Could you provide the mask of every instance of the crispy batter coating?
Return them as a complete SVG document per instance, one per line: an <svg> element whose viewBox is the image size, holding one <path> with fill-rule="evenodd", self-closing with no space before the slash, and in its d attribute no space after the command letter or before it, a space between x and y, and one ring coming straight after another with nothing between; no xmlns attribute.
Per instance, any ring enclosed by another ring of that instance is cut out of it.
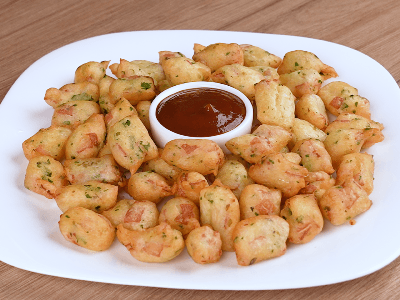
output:
<svg viewBox="0 0 400 300"><path fill-rule="evenodd" d="M186 246L189 254L196 263L203 264L213 263L218 262L222 254L222 242L219 231L215 231L209 226L203 226L195 229L190 232L187 237L185 241Z"/></svg>
<svg viewBox="0 0 400 300"><path fill-rule="evenodd" d="M154 227L141 231L135 231L127 229L121 224L117 226L117 235L118 239L128 250L133 257L139 261L151 263L158 262L166 262L171 260L180 254L184 248L185 244L181 232L171 228L171 226L164 222Z"/></svg>
<svg viewBox="0 0 400 300"><path fill-rule="evenodd" d="M66 240L84 248L95 251L103 251L108 249L113 243L115 236L115 230L111 223L103 216L83 207L75 207L68 210L60 216L59 227L61 233Z"/></svg>
<svg viewBox="0 0 400 300"><path fill-rule="evenodd" d="M30 159L25 174L24 185L27 189L51 199L55 197L56 191L59 188L68 184L63 166L60 162L56 160L49 156L37 156Z"/></svg>
<svg viewBox="0 0 400 300"><path fill-rule="evenodd" d="M195 203L185 198L181 197L176 197L169 200L165 203L161 209L159 217L159 223L165 222L169 224L172 228L178 230L182 233L183 237L187 236L190 232L196 228L200 227L200 223L199 210Z"/></svg>
<svg viewBox="0 0 400 300"><path fill-rule="evenodd" d="M57 189L55 197L56 202L61 211L64 212L71 208L79 206L100 213L113 207L117 201L118 187L113 185L96 181L89 181L83 184L74 184L62 187Z"/></svg>
<svg viewBox="0 0 400 300"><path fill-rule="evenodd" d="M245 187L242 192L240 196L239 202L241 215L242 220L250 218L255 216L262 215L279 215L280 210L280 206L282 195L281 191L276 189L271 189L265 186L257 184L252 184Z"/></svg>
<svg viewBox="0 0 400 300"><path fill-rule="evenodd" d="M236 226L233 233L233 243L238 264L242 266L246 266L263 261L264 260L281 256L286 253L286 242L289 232L289 224L283 219L278 216L261 215L240 221Z"/></svg>
<svg viewBox="0 0 400 300"><path fill-rule="evenodd" d="M302 244L310 242L318 234L322 231L324 222L323 221L323 217L318 206L315 196L311 194L306 194L302 195L297 195L290 198L285 201L285 205L280 214L280 216L286 220L289 224L289 232L288 241L297 244Z"/></svg>
<svg viewBox="0 0 400 300"><path fill-rule="evenodd" d="M211 225L213 229L220 233L222 241L222 251L234 251L233 244L233 231L236 225L240 220L240 212L238 200L229 188L222 185L218 178L212 185L202 190L200 194L200 219L202 225Z"/></svg>
<svg viewBox="0 0 400 300"><path fill-rule="evenodd" d="M239 45L234 43L229 44L223 43L215 43L217 44L212 44L197 52L192 57L194 61L199 62L207 66L211 69L211 73L222 67L226 65L238 64L243 65L244 63L244 58L243 51ZM199 47L196 49L199 50Z"/></svg>

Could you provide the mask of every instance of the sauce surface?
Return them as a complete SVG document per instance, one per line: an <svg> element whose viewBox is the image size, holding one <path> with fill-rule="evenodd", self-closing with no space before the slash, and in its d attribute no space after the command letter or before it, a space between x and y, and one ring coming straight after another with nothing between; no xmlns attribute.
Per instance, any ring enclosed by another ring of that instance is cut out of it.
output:
<svg viewBox="0 0 400 300"><path fill-rule="evenodd" d="M236 128L244 119L246 115L246 110L245 105L239 97L229 92L212 88L196 88L178 92L163 99L158 105L156 111L156 116L158 120L163 126L172 131L179 134L194 137L208 137L222 134Z"/></svg>

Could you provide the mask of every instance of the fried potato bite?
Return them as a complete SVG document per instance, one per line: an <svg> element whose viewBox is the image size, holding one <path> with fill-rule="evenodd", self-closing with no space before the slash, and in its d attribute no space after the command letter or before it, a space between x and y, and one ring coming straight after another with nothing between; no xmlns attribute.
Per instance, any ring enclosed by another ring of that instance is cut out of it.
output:
<svg viewBox="0 0 400 300"><path fill-rule="evenodd" d="M115 79L107 75L100 79L99 84L99 95L100 93L99 100L99 105L103 114L106 114L114 107L115 103L115 99L110 98L109 90L110 86L113 82Z"/></svg>
<svg viewBox="0 0 400 300"><path fill-rule="evenodd" d="M204 175L212 174L217 175L219 169L222 165L224 161L224 154L222 149L213 141L205 139L177 139L171 141L166 144L162 153L161 158L165 160L170 165L178 167L183 170L198 172Z"/></svg>
<svg viewBox="0 0 400 300"><path fill-rule="evenodd" d="M59 161L63 159L65 154L65 146L68 139L72 132L70 129L53 125L49 127L41 129L35 134L26 140L22 143L22 147L25 157L29 160L35 157L40 156L49 156Z"/></svg>
<svg viewBox="0 0 400 300"><path fill-rule="evenodd" d="M119 165L129 170L133 174L136 172L143 162L150 160L154 158L158 157L158 148L150 137L148 132L140 120L137 115L131 115L119 121L110 128L108 132L108 142L110 146L112 154Z"/></svg>
<svg viewBox="0 0 400 300"><path fill-rule="evenodd" d="M257 184L252 184L245 187L242 192L239 199L240 211L242 220L261 215L279 215L280 210L280 206L282 195L281 191L276 189L271 189L265 186Z"/></svg>
<svg viewBox="0 0 400 300"><path fill-rule="evenodd" d="M113 185L96 181L89 181L83 184L74 184L62 187L57 189L55 199L58 206L62 212L64 212L71 208L79 206L100 213L105 210L109 209L115 205L117 201L118 187Z"/></svg>
<svg viewBox="0 0 400 300"><path fill-rule="evenodd" d="M147 172L149 171L154 172L162 176L166 179L169 184L173 184L177 179L182 171L180 168L170 165L164 161L161 157L163 149L159 148L158 150L159 154L159 157L150 160L142 164L141 169L142 167L142 171Z"/></svg>
<svg viewBox="0 0 400 300"><path fill-rule="evenodd" d="M185 198L181 197L176 197L169 200L165 203L161 209L159 217L159 223L165 222L169 224L172 228L180 231L184 237L188 234L194 229L200 227L199 216L199 210L195 203Z"/></svg>
<svg viewBox="0 0 400 300"><path fill-rule="evenodd" d="M209 186L207 179L201 174L197 172L190 172L182 171L179 175L174 184L172 188L173 192L176 197L183 197L189 199L197 205L199 205L199 201L200 195L201 190Z"/></svg>
<svg viewBox="0 0 400 300"><path fill-rule="evenodd" d="M63 166L60 162L56 160L49 156L37 156L30 159L27 167L24 181L24 185L27 189L51 199L55 197L56 191L59 188L68 184Z"/></svg>
<svg viewBox="0 0 400 300"><path fill-rule="evenodd" d="M289 232L288 241L297 244L302 244L310 242L318 234L322 231L324 223L323 218L314 195L310 194L306 194L302 195L297 195L290 198L285 201L285 204L280 214L280 216L286 220L289 224Z"/></svg>
<svg viewBox="0 0 400 300"><path fill-rule="evenodd" d="M283 60L279 57L259 47L246 44L239 45L241 46L239 47L243 50L244 58L244 65L248 67L261 66L271 67L274 68L278 68L282 61Z"/></svg>
<svg viewBox="0 0 400 300"><path fill-rule="evenodd" d="M79 159L65 160L64 165L65 170L68 180L73 184L79 184L94 180L100 182L107 183L115 185L121 184L124 178L119 168L112 155L108 154L98 158L87 158Z"/></svg>
<svg viewBox="0 0 400 300"><path fill-rule="evenodd" d="M151 102L149 101L141 101L137 104L136 109L138 116L146 128L146 129L150 130L150 124L149 113Z"/></svg>
<svg viewBox="0 0 400 300"><path fill-rule="evenodd" d="M123 79L121 78L131 79L137 76L148 76L153 78L156 87L160 81L165 80L165 75L162 67L160 64L152 62L145 60L140 60L128 61L124 59L120 59L120 63L118 65L117 63L110 65L110 69L113 74L118 78Z"/></svg>
<svg viewBox="0 0 400 300"><path fill-rule="evenodd" d="M129 116L133 115L137 115L137 111L136 110L127 99L123 98L122 98L117 101L113 107L105 117L105 121L106 123L107 129L111 128L114 125L121 120Z"/></svg>
<svg viewBox="0 0 400 300"><path fill-rule="evenodd" d="M324 172L331 174L335 172L332 166L332 161L330 156L325 148L324 144L320 140L310 139L304 139L306 140L301 140L296 143L291 152L298 153L301 157L301 164L310 172L324 171Z"/></svg>
<svg viewBox="0 0 400 300"><path fill-rule="evenodd" d="M324 103L320 97L316 95L312 94L306 94L299 99L295 106L295 114L297 118L304 120L310 123L322 131L325 130L329 123L329 119L326 111Z"/></svg>
<svg viewBox="0 0 400 300"><path fill-rule="evenodd" d="M67 241L71 242L74 244L93 251L103 251L108 249L113 243L115 236L115 230L111 223L103 216L83 207L75 207L68 210L60 216L59 227L61 233Z"/></svg>
<svg viewBox="0 0 400 300"><path fill-rule="evenodd" d="M143 230L157 226L159 217L159 212L155 203L150 201L135 201L129 209L127 210L122 223L124 228L132 230Z"/></svg>
<svg viewBox="0 0 400 300"><path fill-rule="evenodd" d="M218 69L211 74L211 81L223 84L226 84L237 89L243 93L247 97L253 102L255 98L255 90L254 85L259 82L265 78L261 72L239 64L233 64L231 65L226 65Z"/></svg>
<svg viewBox="0 0 400 300"><path fill-rule="evenodd" d="M127 99L132 105L136 105L141 101L149 101L154 99L156 95L155 89L154 82L152 78L148 76L140 76L130 79L116 79L110 84L109 89L110 100L115 103L117 101L121 98Z"/></svg>
<svg viewBox="0 0 400 300"><path fill-rule="evenodd" d="M289 143L289 148L293 148L295 144L299 141L307 139L312 139L319 140L323 142L326 138L326 133L307 121L297 118L295 118L293 123L292 132L292 139Z"/></svg>
<svg viewBox="0 0 400 300"><path fill-rule="evenodd" d="M132 174L128 182L127 188L127 192L136 200L147 200L156 203L160 202L164 198L173 194L171 187L168 183L165 178L158 174L153 172L137 172L139 173Z"/></svg>
<svg viewBox="0 0 400 300"><path fill-rule="evenodd" d="M106 61L98 62L90 61L79 66L75 72L75 77L74 81L75 83L86 82L90 82L95 84L99 84L100 80L106 75L106 70L108 66L110 61Z"/></svg>
<svg viewBox="0 0 400 300"><path fill-rule="evenodd" d="M68 128L72 130L78 126L84 123L88 118L94 114L101 114L100 106L96 102L90 101L69 101L55 108L54 111L51 122L52 125L56 126L60 126Z"/></svg>
<svg viewBox="0 0 400 300"><path fill-rule="evenodd" d="M286 242L289 232L289 224L283 219L278 216L274 216L261 215L240 221L236 226L233 233L233 243L238 264L242 266L247 266L272 258L281 256L286 253Z"/></svg>
<svg viewBox="0 0 400 300"><path fill-rule="evenodd" d="M348 180L352 178L366 191L369 196L373 190L374 168L374 163L373 156L367 153L353 153L344 155L339 166L337 172L336 185L342 185Z"/></svg>
<svg viewBox="0 0 400 300"><path fill-rule="evenodd" d="M257 108L257 119L263 124L275 125L280 126L287 130L291 130L295 116L295 98L289 88L280 85L274 81L269 81L263 80L255 85L255 100Z"/></svg>
<svg viewBox="0 0 400 300"><path fill-rule="evenodd" d="M238 64L243 65L244 63L244 56L243 51L239 45L234 43L229 44L223 43L215 43L217 44L212 44L197 52L192 57L194 61L199 62L207 66L211 69L211 73L222 67L226 65Z"/></svg>
<svg viewBox="0 0 400 300"><path fill-rule="evenodd" d="M238 200L243 190L247 185L254 183L252 179L248 176L246 168L242 164L235 160L227 160L220 169L216 178L220 180L222 184L230 188Z"/></svg>
<svg viewBox="0 0 400 300"><path fill-rule="evenodd" d="M290 72L292 73L282 74L280 76L280 83L288 87L291 91L295 97L299 98L305 95L310 94L317 94L320 88L323 81L323 77L317 71L313 69L305 69L305 70Z"/></svg>
<svg viewBox="0 0 400 300"><path fill-rule="evenodd" d="M249 170L249 175L256 183L264 185L270 188L276 188L282 191L283 197L288 198L297 194L299 190L305 187L305 177L308 173L308 170L298 164L294 163L289 160L281 153L278 153L268 156L262 163L251 166Z"/></svg>
<svg viewBox="0 0 400 300"><path fill-rule="evenodd" d="M308 69L312 69L317 71L323 78L323 81L333 77L337 77L338 75L335 70L331 67L325 64L314 54L310 52L300 50L297 50L286 53L283 59L281 64L278 69L278 74L287 74L295 71L299 71Z"/></svg>
<svg viewBox="0 0 400 300"><path fill-rule="evenodd" d="M127 212L132 206L136 201L137 200L129 199L122 199L118 201L117 201L115 205L109 209L108 210L104 210L101 214L107 218L111 223L114 227L116 227L124 222L124 219Z"/></svg>
<svg viewBox="0 0 400 300"><path fill-rule="evenodd" d="M203 226L195 229L190 232L187 237L185 241L186 246L189 254L194 261L199 264L205 264L218 262L222 254L222 242L219 231L214 231L211 227L207 226Z"/></svg>
<svg viewBox="0 0 400 300"><path fill-rule="evenodd" d="M66 159L87 158L96 157L98 153L103 146L106 135L106 128L103 114L94 114L86 120L83 124L77 126L69 137L66 144L65 153Z"/></svg>
<svg viewBox="0 0 400 300"><path fill-rule="evenodd" d="M195 61L189 58L183 57L172 57L172 58L165 60L162 64L165 73L166 79L171 86L189 82L206 81L210 78L211 74L210 68L204 64Z"/></svg>
<svg viewBox="0 0 400 300"><path fill-rule="evenodd" d="M341 225L371 208L372 202L368 197L367 193L352 177L342 185L337 185L328 189L319 201L319 205L323 216L329 220L334 225Z"/></svg>
<svg viewBox="0 0 400 300"><path fill-rule="evenodd" d="M370 110L370 104L368 100L358 95L358 90L350 85L346 83L339 81L334 81L322 87L318 94L323 101L328 111L334 115L337 116L342 113L351 113L363 116L364 117L370 119L371 115Z"/></svg>
<svg viewBox="0 0 400 300"><path fill-rule="evenodd" d="M352 153L359 153L363 149L368 148L374 144L383 141L384 137L382 132L384 126L381 124L358 115L342 113L338 116L336 120L329 125L326 129L327 136L324 142L326 148L332 159L333 167L336 168L344 155Z"/></svg>
<svg viewBox="0 0 400 300"><path fill-rule="evenodd" d="M151 263L160 262L166 262L171 260L180 254L184 248L185 245L184 240L180 231L173 229L167 223L163 223L157 226L141 231L135 231L127 229L121 224L117 226L117 235L118 239L128 250L133 257L139 261Z"/></svg>
<svg viewBox="0 0 400 300"><path fill-rule="evenodd" d="M51 88L47 89L45 95L44 99L46 103L54 108L69 101L92 101L97 102L99 99L99 88L96 84L89 82L81 82L77 83L67 84L60 88L61 89Z"/></svg>
<svg viewBox="0 0 400 300"><path fill-rule="evenodd" d="M236 137L226 142L226 147L234 154L238 155L250 163L260 163L268 155L279 152L292 138L292 134L287 130L279 126L262 124L251 134L247 134L242 136Z"/></svg>
<svg viewBox="0 0 400 300"><path fill-rule="evenodd" d="M322 171L317 171L319 172L309 172L307 176L305 178L306 186L299 191L299 194L314 194L314 195L317 199L319 201L326 190L334 186L335 184L335 178L333 178L333 176L326 173Z"/></svg>
<svg viewBox="0 0 400 300"><path fill-rule="evenodd" d="M202 225L211 225L213 229L220 233L222 241L222 251L234 251L233 244L233 231L236 225L240 220L240 213L239 202L231 190L227 187L221 184L221 183L217 178L212 185L202 190L200 194L200 219Z"/></svg>

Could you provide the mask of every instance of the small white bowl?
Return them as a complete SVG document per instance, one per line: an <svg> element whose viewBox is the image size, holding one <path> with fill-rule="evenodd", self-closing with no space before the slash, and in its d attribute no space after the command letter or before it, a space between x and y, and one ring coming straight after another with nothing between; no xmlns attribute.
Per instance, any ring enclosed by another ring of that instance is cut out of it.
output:
<svg viewBox="0 0 400 300"><path fill-rule="evenodd" d="M202 82L193 82L181 84L170 88L159 94L151 103L149 114L151 130L153 138L158 147L163 148L167 142L176 139L207 139L212 140L218 144L226 154L231 152L226 148L225 143L229 140L235 137L250 133L251 131L253 119L253 108L251 102L243 93L236 89L229 86L217 83L200 81ZM245 105L246 115L243 121L235 128L230 131L219 135L204 137L192 137L179 134L172 131L164 127L158 120L156 116L156 110L158 105L162 100L171 95L184 90L199 88L204 88L213 88L223 90L231 93L239 97Z"/></svg>

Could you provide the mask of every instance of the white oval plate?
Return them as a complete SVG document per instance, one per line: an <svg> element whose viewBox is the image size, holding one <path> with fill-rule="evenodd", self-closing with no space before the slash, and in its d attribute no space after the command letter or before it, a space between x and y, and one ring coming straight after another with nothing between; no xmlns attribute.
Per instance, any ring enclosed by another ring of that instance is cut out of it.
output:
<svg viewBox="0 0 400 300"><path fill-rule="evenodd" d="M190 289L231 290L283 289L307 287L336 283L360 277L378 270L393 261L400 253L400 239L394 238L400 230L400 223L392 212L400 211L398 195L400 161L396 155L400 145L400 136L397 131L400 93L398 86L388 71L371 58L355 50L333 43L307 38L255 33L204 31L144 31L118 33L95 37L73 43L50 53L37 61L22 74L11 88L0 106L0 135L2 143L0 150L0 183L1 188L0 233L0 259L6 263L29 271L61 277L119 284ZM158 50L179 51L191 58L193 43L206 45L218 42L256 45L282 57L286 52L299 49L313 52L325 63L335 68L341 80L359 89L359 93L371 101L372 119L385 125L385 141L373 146L368 152L374 155L376 164L375 179L375 190L370 196L374 204L369 211L356 218L357 224L334 227L327 222L323 232L310 243L303 245L290 244L284 256L247 267L238 267L234 253L224 253L219 263L202 266L193 262L186 251L172 261L162 264L153 264L137 262L117 240L108 251L97 253L78 247L64 240L58 229L60 211L54 201L33 193L24 188L23 183L27 162L21 148L21 143L42 128L49 127L53 110L43 99L46 89L73 82L75 69L84 62L110 60L112 64L122 58L129 60L147 60L158 62Z"/></svg>

